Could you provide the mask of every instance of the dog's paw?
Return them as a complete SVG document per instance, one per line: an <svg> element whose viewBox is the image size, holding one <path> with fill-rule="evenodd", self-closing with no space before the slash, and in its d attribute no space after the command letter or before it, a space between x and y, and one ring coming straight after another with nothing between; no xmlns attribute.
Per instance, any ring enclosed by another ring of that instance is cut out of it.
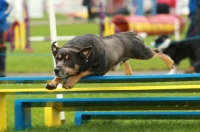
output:
<svg viewBox="0 0 200 132"><path fill-rule="evenodd" d="M65 84L62 86L66 89L70 89L73 88L73 85L69 84Z"/></svg>
<svg viewBox="0 0 200 132"><path fill-rule="evenodd" d="M46 83L46 87L45 85L46 89L51 90L56 89L56 86L52 85L54 84L48 83L47 85Z"/></svg>
<svg viewBox="0 0 200 132"><path fill-rule="evenodd" d="M63 83L63 88L68 89L69 89L73 88L74 84L68 80L67 81Z"/></svg>
<svg viewBox="0 0 200 132"><path fill-rule="evenodd" d="M167 64L169 68L174 69L175 67L175 65L173 60L172 60L167 63Z"/></svg>
<svg viewBox="0 0 200 132"><path fill-rule="evenodd" d="M175 68L175 64L174 63L171 65L171 69L174 69Z"/></svg>
<svg viewBox="0 0 200 132"><path fill-rule="evenodd" d="M165 56L165 59L163 59L168 67L171 69L174 69L175 67L174 61L168 56Z"/></svg>

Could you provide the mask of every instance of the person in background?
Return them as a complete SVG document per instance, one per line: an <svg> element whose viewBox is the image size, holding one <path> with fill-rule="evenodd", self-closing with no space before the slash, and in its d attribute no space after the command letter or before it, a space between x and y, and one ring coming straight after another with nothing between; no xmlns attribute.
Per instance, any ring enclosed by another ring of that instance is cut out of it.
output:
<svg viewBox="0 0 200 132"><path fill-rule="evenodd" d="M190 20L190 24L187 30L185 38L193 37L195 34L195 23L194 18L195 20L195 14L197 7L197 0L189 0L188 6L189 12L188 19ZM193 58L189 58L190 63L190 67L184 72L189 73L191 73L195 71L194 66L192 59Z"/></svg>
<svg viewBox="0 0 200 132"><path fill-rule="evenodd" d="M9 11L7 10L9 5L5 0L0 0L0 77L5 77L6 75L6 47L4 43L4 31L7 30L8 26L6 19L9 14Z"/></svg>
<svg viewBox="0 0 200 132"><path fill-rule="evenodd" d="M156 9L157 14L169 14L171 11L172 8L174 10L176 6L176 0L157 0L157 4Z"/></svg>
<svg viewBox="0 0 200 132"><path fill-rule="evenodd" d="M193 24L195 30L192 32L194 32L193 36L195 36L200 37L200 0L189 0L192 1L196 1L195 4L197 5L194 15L193 22L194 26ZM200 73L200 49L198 49L197 53L196 57L197 55L197 62L194 63L194 70L196 73ZM196 43L200 44L200 39L197 39Z"/></svg>
<svg viewBox="0 0 200 132"><path fill-rule="evenodd" d="M188 5L189 9L189 13L188 17L190 20L190 24L186 33L186 34L185 38L196 37L196 38L191 40L191 45L192 43L196 44L200 44L200 0L189 0L189 4ZM187 73L194 73L192 72L200 73L200 50L197 46L196 48L197 52L196 51L195 57L198 59L195 61L193 61L193 58L189 58L190 63L190 67L184 72Z"/></svg>
<svg viewBox="0 0 200 132"><path fill-rule="evenodd" d="M188 4L189 12L188 19L190 19L190 24L187 31L186 36L186 38L194 36L195 30L195 14L197 7L197 0L189 0L189 6Z"/></svg>
<svg viewBox="0 0 200 132"><path fill-rule="evenodd" d="M87 7L88 15L88 21L93 21L95 16L95 15L92 11L93 0L83 0L83 1L82 5Z"/></svg>

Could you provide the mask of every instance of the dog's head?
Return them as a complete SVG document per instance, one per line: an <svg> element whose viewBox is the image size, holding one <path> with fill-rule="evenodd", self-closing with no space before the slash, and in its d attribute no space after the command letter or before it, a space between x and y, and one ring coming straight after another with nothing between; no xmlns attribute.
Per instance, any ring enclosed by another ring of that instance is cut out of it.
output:
<svg viewBox="0 0 200 132"><path fill-rule="evenodd" d="M81 72L81 71L84 67L85 63L87 63L89 55L91 54L92 46L86 47L81 49L77 48L60 48L55 45L56 42L54 42L51 47L52 53L54 57L56 64L56 68L55 66L54 72L57 77L64 77L76 75Z"/></svg>

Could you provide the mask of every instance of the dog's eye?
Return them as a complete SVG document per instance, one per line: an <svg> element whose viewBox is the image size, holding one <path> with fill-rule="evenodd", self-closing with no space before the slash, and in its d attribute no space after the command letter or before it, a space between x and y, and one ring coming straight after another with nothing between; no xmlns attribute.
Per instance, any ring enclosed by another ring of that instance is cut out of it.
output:
<svg viewBox="0 0 200 132"><path fill-rule="evenodd" d="M67 56L64 58L68 60L69 59L69 55L65 55Z"/></svg>
<svg viewBox="0 0 200 132"><path fill-rule="evenodd" d="M70 62L71 62L71 60L69 56L70 55L66 55L65 57L65 61Z"/></svg>
<svg viewBox="0 0 200 132"><path fill-rule="evenodd" d="M61 60L61 58L57 57L56 56L56 60Z"/></svg>
<svg viewBox="0 0 200 132"><path fill-rule="evenodd" d="M61 54L57 56L56 55L56 60L61 60L62 58Z"/></svg>

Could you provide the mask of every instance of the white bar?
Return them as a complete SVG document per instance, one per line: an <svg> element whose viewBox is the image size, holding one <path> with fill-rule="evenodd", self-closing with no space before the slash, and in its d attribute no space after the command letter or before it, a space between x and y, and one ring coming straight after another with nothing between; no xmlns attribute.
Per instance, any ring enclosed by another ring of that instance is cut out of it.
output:
<svg viewBox="0 0 200 132"><path fill-rule="evenodd" d="M40 36L35 36L33 37L33 36L28 38L30 39L28 40L33 41L49 41L52 39L50 37ZM75 36L57 36L57 40L60 41L64 41L67 40L65 41L73 39Z"/></svg>
<svg viewBox="0 0 200 132"><path fill-rule="evenodd" d="M61 123L62 121L65 122L65 113L64 112L60 112ZM56 97L59 98L63 98L63 94L57 94ZM57 88L62 89L62 84L58 84Z"/></svg>
<svg viewBox="0 0 200 132"><path fill-rule="evenodd" d="M56 22L55 14L54 5L54 0L48 0L48 5L49 13L49 17L50 21L49 19L50 24L50 28L51 42L57 41ZM61 119L62 120L60 121L65 120L65 113L64 112L60 112ZM56 66L55 61L53 56L53 58L54 68ZM57 94L57 98L62 96L58 95ZM58 45L57 43L56 45Z"/></svg>
<svg viewBox="0 0 200 132"><path fill-rule="evenodd" d="M29 41L45 41L45 37L29 37Z"/></svg>
<svg viewBox="0 0 200 132"><path fill-rule="evenodd" d="M52 44L54 41L57 41L57 34L56 25L56 21L54 8L54 4L53 1L55 0L48 0L48 4L49 14L50 30L51 40ZM55 62L54 65L55 67Z"/></svg>
<svg viewBox="0 0 200 132"><path fill-rule="evenodd" d="M74 38L76 36L58 36L58 40L70 40Z"/></svg>
<svg viewBox="0 0 200 132"><path fill-rule="evenodd" d="M180 40L180 29L179 20L176 18L175 17L174 23L175 29L174 33L175 37L175 40L178 41Z"/></svg>

